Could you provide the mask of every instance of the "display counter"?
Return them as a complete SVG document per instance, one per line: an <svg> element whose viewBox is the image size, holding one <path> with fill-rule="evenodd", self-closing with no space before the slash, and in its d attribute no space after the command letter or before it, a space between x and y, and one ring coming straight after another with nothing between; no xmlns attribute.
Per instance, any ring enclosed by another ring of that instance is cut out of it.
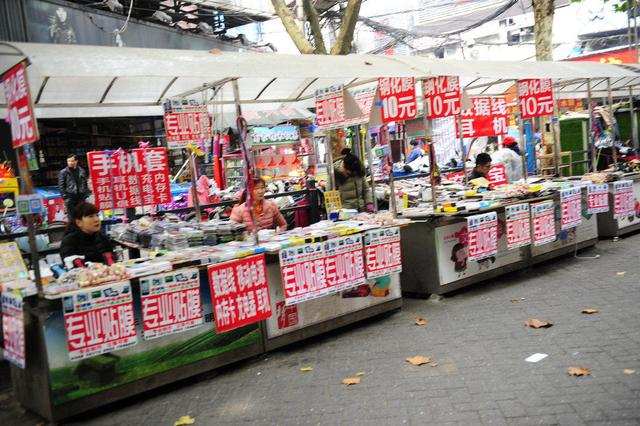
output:
<svg viewBox="0 0 640 426"><path fill-rule="evenodd" d="M606 213L598 215L597 223L598 227L598 233L600 237L617 237L640 230L640 173L633 173L622 176L622 179L632 181L633 201L633 209L629 213L615 219L615 195L613 192L613 184L610 184L610 193L609 197L611 209Z"/></svg>

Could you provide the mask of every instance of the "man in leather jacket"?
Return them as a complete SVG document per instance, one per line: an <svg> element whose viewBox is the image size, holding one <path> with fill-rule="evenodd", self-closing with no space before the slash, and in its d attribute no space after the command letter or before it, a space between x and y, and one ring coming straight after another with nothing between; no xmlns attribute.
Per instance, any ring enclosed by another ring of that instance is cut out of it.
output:
<svg viewBox="0 0 640 426"><path fill-rule="evenodd" d="M65 204L68 220L72 221L72 212L75 206L85 201L90 194L88 186L87 172L78 165L78 160L76 154L68 155L67 162L67 167L60 171L58 179L58 187Z"/></svg>

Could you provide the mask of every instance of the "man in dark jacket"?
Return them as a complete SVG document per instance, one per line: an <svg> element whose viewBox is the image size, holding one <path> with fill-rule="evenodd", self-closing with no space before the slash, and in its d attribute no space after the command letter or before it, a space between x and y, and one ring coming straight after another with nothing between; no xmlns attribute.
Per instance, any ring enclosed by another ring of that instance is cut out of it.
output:
<svg viewBox="0 0 640 426"><path fill-rule="evenodd" d="M60 171L58 179L58 187L65 204L68 218L68 221L72 221L72 211L77 205L85 201L90 194L88 186L87 172L78 165L78 160L76 154L68 155L67 162L67 167Z"/></svg>

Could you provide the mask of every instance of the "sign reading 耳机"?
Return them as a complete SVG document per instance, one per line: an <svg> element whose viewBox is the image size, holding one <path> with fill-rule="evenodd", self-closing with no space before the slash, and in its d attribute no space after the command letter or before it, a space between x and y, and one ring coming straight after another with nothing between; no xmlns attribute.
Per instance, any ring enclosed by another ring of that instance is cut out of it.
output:
<svg viewBox="0 0 640 426"><path fill-rule="evenodd" d="M416 118L417 114L415 90L415 78L406 78L390 77L388 78L378 78L378 87L381 106L382 123L388 123L398 121L402 121Z"/></svg>
<svg viewBox="0 0 640 426"><path fill-rule="evenodd" d="M492 212L483 214L471 216L467 218L468 236L468 261L481 260L493 256L497 253L497 216L496 212Z"/></svg>
<svg viewBox="0 0 640 426"><path fill-rule="evenodd" d="M552 115L554 112L552 79L526 79L524 80L518 80L518 94L521 116L524 119Z"/></svg>
<svg viewBox="0 0 640 426"><path fill-rule="evenodd" d="M21 146L35 142L38 138L38 130L31 102L26 69L23 61L11 69L3 75L2 80L7 111L7 119L10 123L13 148L17 148Z"/></svg>
<svg viewBox="0 0 640 426"><path fill-rule="evenodd" d="M439 76L424 80L422 85L425 104L425 110L426 118L430 119L447 117L459 115L461 106L461 93L460 89L459 78L455 76Z"/></svg>
<svg viewBox="0 0 640 426"><path fill-rule="evenodd" d="M473 109L462 109L460 122L461 126L462 136L466 138L471 138L483 136L498 136L507 134L507 119L508 121L506 99L503 97L472 97ZM460 137L460 130L456 121L456 127L457 137Z"/></svg>

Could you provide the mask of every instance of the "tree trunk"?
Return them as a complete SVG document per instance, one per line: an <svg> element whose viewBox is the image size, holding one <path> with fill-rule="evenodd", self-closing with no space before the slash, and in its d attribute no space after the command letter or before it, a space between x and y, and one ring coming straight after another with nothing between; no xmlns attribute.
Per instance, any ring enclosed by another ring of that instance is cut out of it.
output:
<svg viewBox="0 0 640 426"><path fill-rule="evenodd" d="M335 45L331 48L331 55L347 55L350 51L356 24L358 19L360 7L363 0L349 0L343 18Z"/></svg>
<svg viewBox="0 0 640 426"><path fill-rule="evenodd" d="M294 16L283 0L271 0L274 10L281 20L287 32L298 49L303 54L314 54L314 49L310 42L306 38L304 33L298 26Z"/></svg>
<svg viewBox="0 0 640 426"><path fill-rule="evenodd" d="M536 60L541 61L553 61L553 46L552 39L553 21L555 6L555 0L533 0L534 18L535 21L534 26L535 38L536 56Z"/></svg>
<svg viewBox="0 0 640 426"><path fill-rule="evenodd" d="M319 54L327 54L326 46L325 46L324 42L319 21L319 17L316 9L310 0L303 0L304 9L308 22L309 20L311 32L314 38L315 49L314 53Z"/></svg>

